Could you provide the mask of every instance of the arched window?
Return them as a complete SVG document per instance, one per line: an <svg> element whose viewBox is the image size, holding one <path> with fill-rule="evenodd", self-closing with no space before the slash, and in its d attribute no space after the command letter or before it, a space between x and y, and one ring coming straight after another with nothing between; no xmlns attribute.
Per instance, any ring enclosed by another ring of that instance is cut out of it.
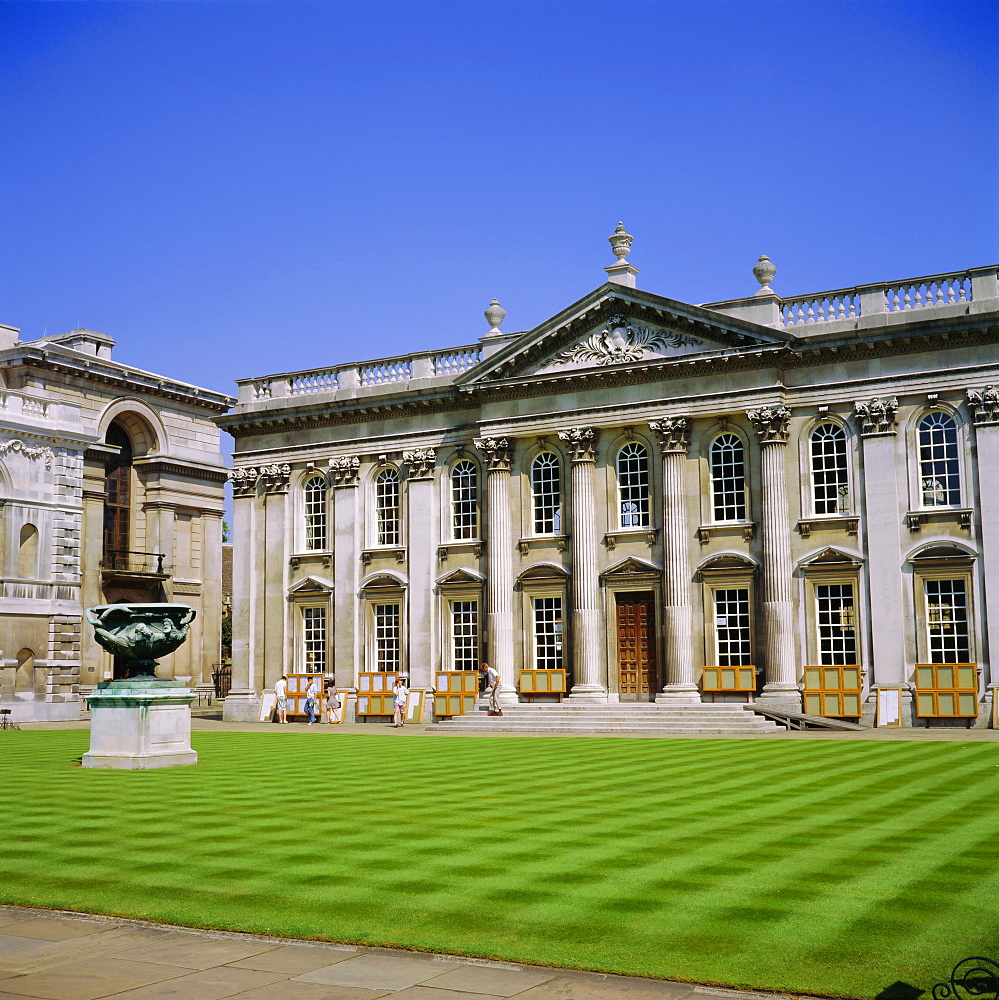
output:
<svg viewBox="0 0 999 1000"><path fill-rule="evenodd" d="M815 428L810 436L810 453L814 514L835 514L849 509L848 460L846 434L842 427L834 423L826 423Z"/></svg>
<svg viewBox="0 0 999 1000"><path fill-rule="evenodd" d="M103 550L105 568L124 569L128 567L128 558L131 540L130 531L133 450L130 437L118 423L111 423L106 435L106 443L119 447L119 452L106 461L105 472L104 527Z"/></svg>
<svg viewBox="0 0 999 1000"><path fill-rule="evenodd" d="M639 443L629 443L620 450L617 457L617 475L619 498L620 528L644 527L649 525L649 467L647 450Z"/></svg>
<svg viewBox="0 0 999 1000"><path fill-rule="evenodd" d="M558 457L554 453L546 452L535 457L531 467L531 484L533 497L534 529L535 534L558 534L561 530L561 503L560 466Z"/></svg>
<svg viewBox="0 0 999 1000"><path fill-rule="evenodd" d="M327 516L326 509L327 485L325 477L318 474L309 478L304 485L305 546L307 550L325 550L327 546Z"/></svg>
<svg viewBox="0 0 999 1000"><path fill-rule="evenodd" d="M400 541L400 488L398 472L394 469L385 469L378 474L375 481L375 500L377 523L377 545L398 545Z"/></svg>
<svg viewBox="0 0 999 1000"><path fill-rule="evenodd" d="M22 579L37 579L39 575L38 570L38 530L33 524L26 524L21 527L19 538L18 563L18 576Z"/></svg>
<svg viewBox="0 0 999 1000"><path fill-rule="evenodd" d="M725 433L715 438L710 447L709 456L713 506L713 520L718 521L741 521L746 519L744 446L740 438L733 433Z"/></svg>
<svg viewBox="0 0 999 1000"><path fill-rule="evenodd" d="M476 465L468 460L460 460L451 468L450 476L452 527L452 536L455 540L478 538L478 482Z"/></svg>
<svg viewBox="0 0 999 1000"><path fill-rule="evenodd" d="M921 495L923 507L946 506L959 506L961 501L960 494L957 429L954 419L946 413L935 411L923 416L918 425L918 441Z"/></svg>

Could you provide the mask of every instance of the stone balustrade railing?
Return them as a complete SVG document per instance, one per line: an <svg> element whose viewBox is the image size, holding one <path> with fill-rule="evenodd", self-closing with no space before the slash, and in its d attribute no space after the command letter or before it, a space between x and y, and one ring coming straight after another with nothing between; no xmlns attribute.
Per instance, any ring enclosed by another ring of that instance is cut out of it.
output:
<svg viewBox="0 0 999 1000"><path fill-rule="evenodd" d="M374 387L420 379L436 379L444 382L452 379L481 361L481 348L477 345L450 348L442 351L417 353L409 355L252 379L238 380L240 403L283 397L293 397L351 389Z"/></svg>
<svg viewBox="0 0 999 1000"><path fill-rule="evenodd" d="M969 302L981 298L995 298L998 268L990 267L921 277L893 282L876 283L781 299L780 310L783 328L789 328L867 316L921 310Z"/></svg>
<svg viewBox="0 0 999 1000"><path fill-rule="evenodd" d="M0 411L8 415L20 415L44 420L48 418L51 404L47 401L8 390L0 390Z"/></svg>

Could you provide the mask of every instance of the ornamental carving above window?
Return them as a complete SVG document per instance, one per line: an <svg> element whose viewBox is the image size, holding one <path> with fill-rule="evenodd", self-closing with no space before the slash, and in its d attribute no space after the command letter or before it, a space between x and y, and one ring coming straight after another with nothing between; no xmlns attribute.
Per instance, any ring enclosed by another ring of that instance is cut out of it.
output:
<svg viewBox="0 0 999 1000"><path fill-rule="evenodd" d="M595 364L601 366L628 363L642 360L651 353L662 353L671 348L702 345L701 339L664 330L658 330L635 324L621 313L612 317L605 328L592 334L583 341L559 355L549 363L547 367L555 367L573 363Z"/></svg>

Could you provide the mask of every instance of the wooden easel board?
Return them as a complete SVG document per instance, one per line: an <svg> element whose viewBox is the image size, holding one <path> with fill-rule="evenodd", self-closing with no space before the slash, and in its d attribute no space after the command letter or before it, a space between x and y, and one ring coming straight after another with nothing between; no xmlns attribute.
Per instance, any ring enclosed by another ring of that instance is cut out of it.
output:
<svg viewBox="0 0 999 1000"><path fill-rule="evenodd" d="M267 722L271 721L277 706L277 698L276 693L272 690L266 690L263 692L258 722Z"/></svg>
<svg viewBox="0 0 999 1000"><path fill-rule="evenodd" d="M409 723L422 724L424 720L424 716L426 701L426 692L422 690L416 690L410 689L407 693L407 701L404 722Z"/></svg>

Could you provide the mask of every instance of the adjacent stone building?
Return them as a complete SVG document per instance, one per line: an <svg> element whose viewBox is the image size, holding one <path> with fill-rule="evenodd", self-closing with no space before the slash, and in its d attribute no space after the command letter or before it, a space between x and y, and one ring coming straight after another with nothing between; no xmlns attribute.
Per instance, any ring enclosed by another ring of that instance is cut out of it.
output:
<svg viewBox="0 0 999 1000"><path fill-rule="evenodd" d="M14 327L0 326L0 704L18 721L78 718L81 694L117 672L112 657L93 641L92 629L83 623L84 608L119 601L178 601L198 610L187 643L163 662L159 674L190 679L191 685L208 681L219 658L221 598L221 526L226 472L214 419L233 403L231 398L112 361L113 338L86 329L21 344Z"/></svg>
<svg viewBox="0 0 999 1000"><path fill-rule="evenodd" d="M996 266L785 297L769 287L777 268L764 256L753 269L760 290L743 298L693 305L637 288L628 233L619 225L607 282L528 332L503 333L504 312L495 300L486 312L490 330L475 343L404 356L241 380L237 407L217 422L235 437L234 685L225 709L230 718L251 717L261 694L283 671L323 670L351 688L362 672L402 670L414 687L431 688L437 670L472 670L485 658L501 673L503 700L517 701L525 671L567 670L571 700L587 702L738 700L837 717L909 725L920 721L988 724L999 651L999 391L999 291Z"/></svg>

